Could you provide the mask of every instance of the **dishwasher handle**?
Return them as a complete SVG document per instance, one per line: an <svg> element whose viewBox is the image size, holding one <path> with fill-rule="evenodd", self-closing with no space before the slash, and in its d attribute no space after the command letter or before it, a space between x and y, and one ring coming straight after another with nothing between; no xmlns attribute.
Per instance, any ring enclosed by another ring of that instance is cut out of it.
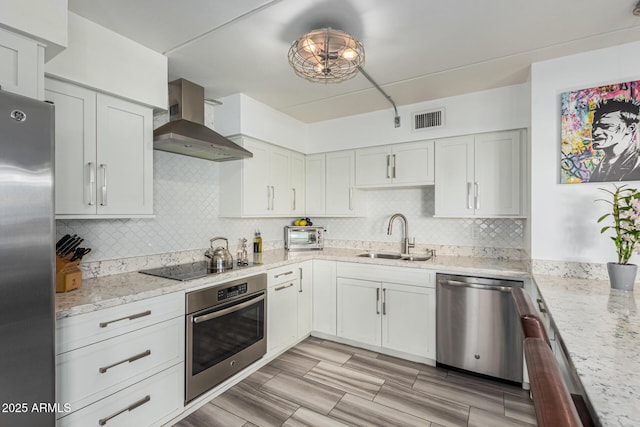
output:
<svg viewBox="0 0 640 427"><path fill-rule="evenodd" d="M446 285L460 287L465 287L470 288L487 290L503 292L512 292L512 286L489 285L453 280L445 280L438 282L442 285Z"/></svg>

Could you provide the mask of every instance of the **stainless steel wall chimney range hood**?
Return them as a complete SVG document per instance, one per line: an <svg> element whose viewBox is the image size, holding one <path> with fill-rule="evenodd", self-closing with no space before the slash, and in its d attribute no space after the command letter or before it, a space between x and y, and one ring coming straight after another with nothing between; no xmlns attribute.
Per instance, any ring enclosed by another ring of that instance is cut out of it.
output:
<svg viewBox="0 0 640 427"><path fill-rule="evenodd" d="M216 161L223 161L236 160L248 157L253 157L252 153L238 145L204 125L204 88L184 79L179 79L169 83L169 105L170 121L164 125L154 130L154 149L184 155Z"/></svg>

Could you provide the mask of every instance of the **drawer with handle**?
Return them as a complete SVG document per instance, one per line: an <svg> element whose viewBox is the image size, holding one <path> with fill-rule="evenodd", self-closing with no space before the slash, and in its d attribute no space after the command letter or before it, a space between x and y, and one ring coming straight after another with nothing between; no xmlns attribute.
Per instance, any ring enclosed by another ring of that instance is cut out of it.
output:
<svg viewBox="0 0 640 427"><path fill-rule="evenodd" d="M184 344L184 318L177 318L72 351L61 354L56 357L56 393L57 401L70 403L74 411L95 401L182 361Z"/></svg>
<svg viewBox="0 0 640 427"><path fill-rule="evenodd" d="M270 287L281 284L286 282L290 282L296 279L301 279L301 273L300 264L291 264L284 266L267 270L267 279L268 287Z"/></svg>
<svg viewBox="0 0 640 427"><path fill-rule="evenodd" d="M183 370L183 364L178 364L132 386L60 419L56 423L57 427L83 427L92 426L121 427L157 425L176 415L182 410Z"/></svg>
<svg viewBox="0 0 640 427"><path fill-rule="evenodd" d="M75 316L60 319L56 320L56 355L75 349L158 323L169 319L184 316L184 293L179 292L160 296Z"/></svg>

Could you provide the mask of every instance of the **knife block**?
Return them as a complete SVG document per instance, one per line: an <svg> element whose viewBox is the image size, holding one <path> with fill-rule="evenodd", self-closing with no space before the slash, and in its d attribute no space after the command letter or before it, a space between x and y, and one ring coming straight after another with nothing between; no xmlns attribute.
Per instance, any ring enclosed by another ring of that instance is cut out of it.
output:
<svg viewBox="0 0 640 427"><path fill-rule="evenodd" d="M82 283L82 273L79 268L80 260L74 261L72 262L66 259L56 256L56 293L66 292L75 289L80 288Z"/></svg>

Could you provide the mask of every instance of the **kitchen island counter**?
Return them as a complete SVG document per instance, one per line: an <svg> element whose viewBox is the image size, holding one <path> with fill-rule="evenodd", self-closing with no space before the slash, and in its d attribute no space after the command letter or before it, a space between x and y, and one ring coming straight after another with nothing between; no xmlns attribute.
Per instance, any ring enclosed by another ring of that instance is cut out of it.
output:
<svg viewBox="0 0 640 427"><path fill-rule="evenodd" d="M640 299L635 293L610 289L609 281L545 276L535 274L534 280L539 289L547 309L559 334L560 341L568 355L579 377L589 401L603 426L640 426L640 332L640 318L636 310L640 305Z"/></svg>

